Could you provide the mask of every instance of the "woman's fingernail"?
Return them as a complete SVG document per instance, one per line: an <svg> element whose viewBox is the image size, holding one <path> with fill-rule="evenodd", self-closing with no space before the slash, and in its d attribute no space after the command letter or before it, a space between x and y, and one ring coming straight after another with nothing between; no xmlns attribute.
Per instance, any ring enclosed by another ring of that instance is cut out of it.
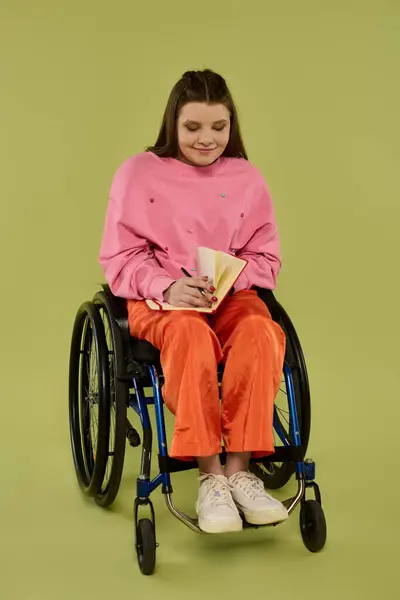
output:
<svg viewBox="0 0 400 600"><path fill-rule="evenodd" d="M212 301L215 302L219 301L218 300L218 298L214 296L213 298L212 296Z"/></svg>
<svg viewBox="0 0 400 600"><path fill-rule="evenodd" d="M210 291L213 292L214 292L216 288L214 286L210 286Z"/></svg>
<svg viewBox="0 0 400 600"><path fill-rule="evenodd" d="M206 276L205 275L202 279L205 281L208 281L208 277Z"/></svg>

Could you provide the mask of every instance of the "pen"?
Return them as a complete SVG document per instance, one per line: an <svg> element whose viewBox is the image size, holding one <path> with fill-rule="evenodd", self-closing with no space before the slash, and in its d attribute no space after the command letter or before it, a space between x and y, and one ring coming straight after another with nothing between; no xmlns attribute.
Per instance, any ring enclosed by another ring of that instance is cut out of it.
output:
<svg viewBox="0 0 400 600"><path fill-rule="evenodd" d="M186 269L182 268L181 269L182 273L187 277L191 278L192 277ZM197 288L200 293L204 296L206 296L205 290L201 288Z"/></svg>

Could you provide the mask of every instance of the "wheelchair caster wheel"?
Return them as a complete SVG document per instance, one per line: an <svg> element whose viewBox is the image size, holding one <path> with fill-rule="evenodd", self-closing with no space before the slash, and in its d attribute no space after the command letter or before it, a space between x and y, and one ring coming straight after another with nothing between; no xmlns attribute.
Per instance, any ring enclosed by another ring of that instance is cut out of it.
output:
<svg viewBox="0 0 400 600"><path fill-rule="evenodd" d="M136 526L136 548L139 567L141 572L146 575L150 575L154 572L156 559L156 549L155 528L153 522L149 519L140 519Z"/></svg>
<svg viewBox="0 0 400 600"><path fill-rule="evenodd" d="M322 506L315 500L307 500L302 503L300 513L300 526L303 543L310 552L318 552L323 548L326 542L327 532L326 522Z"/></svg>

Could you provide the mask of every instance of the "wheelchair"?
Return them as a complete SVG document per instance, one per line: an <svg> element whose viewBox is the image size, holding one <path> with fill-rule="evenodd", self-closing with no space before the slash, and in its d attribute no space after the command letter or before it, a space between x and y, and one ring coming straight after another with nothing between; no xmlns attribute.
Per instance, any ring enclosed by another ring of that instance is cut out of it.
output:
<svg viewBox="0 0 400 600"><path fill-rule="evenodd" d="M74 322L70 352L69 377L69 418L72 452L75 470L81 490L101 507L111 506L118 492L123 470L126 441L133 447L142 446L140 474L137 479L137 493L134 505L135 545L140 572L149 576L155 569L157 546L155 524L155 512L149 495L160 486L168 508L174 516L194 532L201 533L197 520L181 512L173 503L172 496L171 473L196 468L196 462L180 461L169 456L168 452L162 393L163 378L159 351L149 343L132 338L129 333L126 300L113 295L108 285L103 285L91 300L80 305ZM263 458L251 459L250 470L260 478L268 489L282 488L295 474L297 481L297 494L283 502L290 515L300 503L300 530L304 545L310 552L317 552L325 546L327 531L319 487L315 481L315 462L305 458L309 439L311 418L309 385L305 361L298 337L290 318L270 290L257 289L258 295L266 304L274 320L279 323L286 335L286 348L281 387L275 402L273 420L275 444L275 452ZM152 479L150 474L153 442L153 434L149 412L149 405L154 405L158 444L158 474ZM142 432L141 437L126 415L129 406L136 412L140 420ZM306 494L311 488L314 498L306 500ZM223 374L223 364L218 369L219 383ZM153 391L151 397L144 390L149 388ZM244 527L259 528L244 522Z"/></svg>

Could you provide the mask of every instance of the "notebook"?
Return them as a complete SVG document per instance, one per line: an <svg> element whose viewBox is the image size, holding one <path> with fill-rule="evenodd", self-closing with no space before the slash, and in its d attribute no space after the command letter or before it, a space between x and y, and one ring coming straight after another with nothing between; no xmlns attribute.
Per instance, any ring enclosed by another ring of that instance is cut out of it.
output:
<svg viewBox="0 0 400 600"><path fill-rule="evenodd" d="M173 306L165 302L159 302L155 300L146 300L149 307L154 310L180 311L187 310L212 314L216 312L219 306L225 298L246 266L247 261L221 251L216 251L208 248L200 247L197 250L197 272L199 276L207 276L210 282L216 288L215 295L219 300L211 308L205 307L199 307L185 308Z"/></svg>

